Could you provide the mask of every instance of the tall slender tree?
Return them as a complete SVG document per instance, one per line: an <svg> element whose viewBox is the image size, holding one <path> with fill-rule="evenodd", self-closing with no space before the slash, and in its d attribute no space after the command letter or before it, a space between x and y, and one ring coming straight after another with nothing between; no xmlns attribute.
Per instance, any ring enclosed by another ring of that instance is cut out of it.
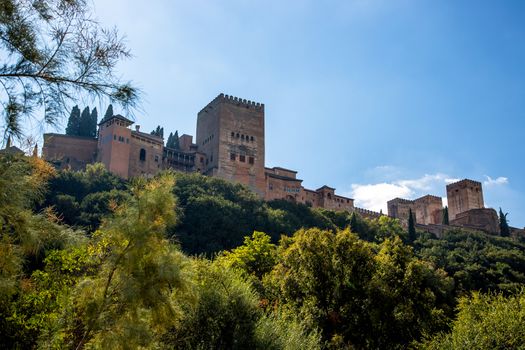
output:
<svg viewBox="0 0 525 350"><path fill-rule="evenodd" d="M500 234L502 237L506 237L510 236L510 229L508 224L507 217L508 213L503 213L502 209L500 207L499 212L499 220Z"/></svg>
<svg viewBox="0 0 525 350"><path fill-rule="evenodd" d="M180 147L178 131L176 131L174 135L173 140L172 148L176 149L180 149Z"/></svg>
<svg viewBox="0 0 525 350"><path fill-rule="evenodd" d="M442 220L442 224L445 225L449 225L449 221L448 206L445 206L443 210Z"/></svg>
<svg viewBox="0 0 525 350"><path fill-rule="evenodd" d="M91 122L91 116L90 109L89 107L85 107L81 114L80 119L80 126L78 134L78 136L90 136Z"/></svg>
<svg viewBox="0 0 525 350"><path fill-rule="evenodd" d="M79 135L80 128L81 114L78 105L75 105L72 109L69 117L68 122L66 129L66 134L69 135L75 135L73 136Z"/></svg>
<svg viewBox="0 0 525 350"><path fill-rule="evenodd" d="M411 209L409 209L408 228L408 239L411 243L412 242L417 238L417 235L415 225L415 219L413 213Z"/></svg>
<svg viewBox="0 0 525 350"><path fill-rule="evenodd" d="M104 118L105 119L111 118L114 115L112 103L111 105L110 103L105 113Z"/></svg>
<svg viewBox="0 0 525 350"><path fill-rule="evenodd" d="M173 134L171 131L167 139L166 143L166 147L171 147L171 145L173 141Z"/></svg>
<svg viewBox="0 0 525 350"><path fill-rule="evenodd" d="M89 134L88 136L92 137L96 137L97 133L98 112L96 107L92 110L90 118Z"/></svg>

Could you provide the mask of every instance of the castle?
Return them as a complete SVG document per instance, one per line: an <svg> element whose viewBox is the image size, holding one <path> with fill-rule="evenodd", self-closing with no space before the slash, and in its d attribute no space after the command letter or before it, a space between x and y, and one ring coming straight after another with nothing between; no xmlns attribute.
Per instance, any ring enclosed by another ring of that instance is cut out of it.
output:
<svg viewBox="0 0 525 350"><path fill-rule="evenodd" d="M444 215L442 199L436 196L427 195L414 200L410 200L398 198L393 199L387 202L389 216L400 219L405 225L411 212L418 226L439 236L450 226L454 226L479 230L494 234L499 234L499 220L496 210L489 208L485 208L481 183L473 180L465 179L457 182L448 184L446 187L448 206L448 224L444 226ZM512 228L515 232L518 229Z"/></svg>
<svg viewBox="0 0 525 350"><path fill-rule="evenodd" d="M345 210L358 213L366 217L380 217L381 213L355 207L353 199L335 194L334 188L325 185L315 190L305 188L297 177L297 171L279 167L265 167L265 105L221 93L198 112L195 144L192 136L185 134L179 137L177 149L164 146L164 138L140 131L138 124L132 129L134 122L120 115L107 116L99 122L98 138L93 138L50 133L44 134L43 158L61 169L79 170L94 162L101 162L111 172L125 179L140 176L152 176L164 169L173 169L186 172L195 172L244 184L261 198L267 200L282 199L311 206L333 210ZM405 226L411 211L419 228L440 236L448 229L454 226L479 230L499 235L498 216L494 209L485 208L481 183L467 179L447 185L448 212L449 224L443 224L443 205L441 197L429 195L413 200L396 198L388 202L388 216L399 219ZM510 228L516 232L525 233L521 230Z"/></svg>
<svg viewBox="0 0 525 350"><path fill-rule="evenodd" d="M120 115L115 115L101 120L99 124L98 138L90 138L51 133L44 134L43 157L57 167L78 170L91 163L100 162L111 172L126 179L138 176L152 176L164 169L172 169L188 172L196 172L244 184L265 200L282 199L315 207L338 210L356 211L365 216L378 217L379 213L354 207L354 199L335 194L335 189L326 185L314 190L302 187L302 180L297 178L297 172L283 167L265 167L265 105L232 96L220 94L203 108L198 114L195 144L192 136L184 134L179 139L179 148L175 149L164 146L164 140L160 137L142 132L139 126L132 130L132 121Z"/></svg>

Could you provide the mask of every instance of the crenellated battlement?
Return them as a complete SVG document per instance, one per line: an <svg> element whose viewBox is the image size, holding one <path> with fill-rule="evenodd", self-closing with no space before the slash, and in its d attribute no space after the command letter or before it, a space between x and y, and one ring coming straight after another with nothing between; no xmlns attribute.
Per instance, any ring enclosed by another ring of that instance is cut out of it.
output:
<svg viewBox="0 0 525 350"><path fill-rule="evenodd" d="M201 111L207 111L208 108L213 108L213 106L220 102L223 102L235 105L253 109L258 110L264 110L264 104L230 95L227 95L221 92L219 95L204 107Z"/></svg>
<svg viewBox="0 0 525 350"><path fill-rule="evenodd" d="M464 185L466 185L481 186L481 182L469 179L464 179L459 181L451 183L446 186L448 188L456 187Z"/></svg>
<svg viewBox="0 0 525 350"><path fill-rule="evenodd" d="M441 197L429 194L428 194L414 200L414 202L422 201L426 199L428 199L436 201L442 201L442 199Z"/></svg>
<svg viewBox="0 0 525 350"><path fill-rule="evenodd" d="M356 207L354 207L355 212L356 212L364 216L373 217L379 217L385 214L362 208Z"/></svg>
<svg viewBox="0 0 525 350"><path fill-rule="evenodd" d="M414 202L414 200L405 199L401 198L395 198L391 200L386 203L398 203L413 204Z"/></svg>

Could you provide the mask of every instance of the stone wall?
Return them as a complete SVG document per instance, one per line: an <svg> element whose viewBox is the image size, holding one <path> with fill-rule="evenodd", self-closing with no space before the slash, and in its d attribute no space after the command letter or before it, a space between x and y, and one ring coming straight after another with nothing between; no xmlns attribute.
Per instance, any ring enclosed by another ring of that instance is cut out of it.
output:
<svg viewBox="0 0 525 350"><path fill-rule="evenodd" d="M129 156L129 176L134 177L143 175L152 176L158 173L163 167L163 139L156 136L138 131L133 131L131 135L131 140Z"/></svg>
<svg viewBox="0 0 525 350"><path fill-rule="evenodd" d="M97 152L97 139L85 137L64 135L52 133L48 133L44 135L44 143L42 151L42 157L47 161L54 164L58 169L66 169L79 170L84 169L87 164L95 163Z"/></svg>
<svg viewBox="0 0 525 350"><path fill-rule="evenodd" d="M499 220L497 212L493 209L484 208L480 209L471 209L465 212L457 214L455 219L449 221L451 226L458 226L480 230L484 231L488 233L495 234L499 235Z"/></svg>

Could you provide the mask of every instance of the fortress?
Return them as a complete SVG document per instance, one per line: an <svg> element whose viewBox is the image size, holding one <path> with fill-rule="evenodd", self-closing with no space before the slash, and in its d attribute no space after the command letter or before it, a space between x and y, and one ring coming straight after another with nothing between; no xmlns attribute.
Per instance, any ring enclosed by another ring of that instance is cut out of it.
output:
<svg viewBox="0 0 525 350"><path fill-rule="evenodd" d="M120 115L115 115L102 119L98 125L98 138L92 138L50 133L44 134L43 158L62 169L81 170L89 163L100 162L111 172L126 179L138 176L152 176L164 169L173 169L186 172L195 172L245 184L261 198L267 200L282 199L311 206L334 210L346 210L350 212L357 212L366 217L380 217L381 213L355 207L353 199L335 194L335 189L326 185L314 190L302 187L302 180L297 178L297 171L279 167L265 167L265 109L263 104L227 95L220 94L198 112L195 144L191 135L180 135L177 149L166 147L163 138L141 131L138 125L132 130L134 122ZM411 211L419 228L440 236L448 229L454 226L484 231L493 234L499 234L498 215L494 209L485 208L481 183L467 179L447 185L449 225L443 224L443 205L441 197L427 195L415 200L396 198L388 202L388 215L399 219L405 226Z"/></svg>
<svg viewBox="0 0 525 350"><path fill-rule="evenodd" d="M326 185L314 190L304 188L295 171L281 167L265 168L265 109L263 104L231 96L220 94L203 108L198 114L195 144L192 136L184 134L179 139L180 148L176 149L165 147L163 138L140 131L139 125L132 130L132 121L120 115L116 115L100 120L97 138L90 138L50 133L44 135L43 157L58 168L78 170L91 163L100 162L111 172L126 179L138 176L152 176L164 169L173 169L186 172L196 172L244 184L265 200L283 199L316 207L337 210L357 211L365 216L378 217L379 213L354 207L354 199L335 194L335 189Z"/></svg>

